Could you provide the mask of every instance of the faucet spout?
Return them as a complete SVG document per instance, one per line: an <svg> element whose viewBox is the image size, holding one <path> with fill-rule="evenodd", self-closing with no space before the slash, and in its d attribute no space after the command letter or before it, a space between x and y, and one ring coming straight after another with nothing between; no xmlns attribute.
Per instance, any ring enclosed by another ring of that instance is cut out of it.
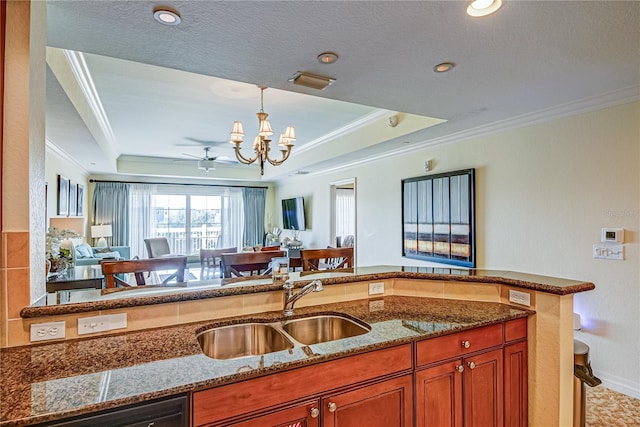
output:
<svg viewBox="0 0 640 427"><path fill-rule="evenodd" d="M312 292L319 292L323 290L323 286L321 280L314 280L306 285L295 294L293 292L294 284L290 281L286 281L283 287L285 294L284 309L283 313L285 316L289 316L293 315L294 311L293 310L295 302L304 296Z"/></svg>

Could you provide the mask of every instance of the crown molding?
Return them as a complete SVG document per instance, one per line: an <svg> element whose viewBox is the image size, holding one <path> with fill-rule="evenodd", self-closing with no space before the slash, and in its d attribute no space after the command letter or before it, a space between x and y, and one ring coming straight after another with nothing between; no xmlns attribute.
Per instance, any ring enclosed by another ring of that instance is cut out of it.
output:
<svg viewBox="0 0 640 427"><path fill-rule="evenodd" d="M116 147L114 134L107 115L102 104L100 97L94 83L83 53L75 51L64 49L63 53L78 84L81 89L90 108L101 130L111 147Z"/></svg>
<svg viewBox="0 0 640 427"><path fill-rule="evenodd" d="M517 128L539 124L563 118L569 117L639 101L640 101L640 85L635 85L599 95L585 98L535 112L503 120L441 137L418 142L407 147L389 152L373 155L317 172L310 172L309 175L318 175L338 171L368 163L384 160L435 146L461 142L473 138L481 137Z"/></svg>
<svg viewBox="0 0 640 427"><path fill-rule="evenodd" d="M74 168L78 170L87 177L91 174L89 171L66 152L60 149L57 145L47 138L45 138L45 149L49 151L59 157L63 160L74 166Z"/></svg>

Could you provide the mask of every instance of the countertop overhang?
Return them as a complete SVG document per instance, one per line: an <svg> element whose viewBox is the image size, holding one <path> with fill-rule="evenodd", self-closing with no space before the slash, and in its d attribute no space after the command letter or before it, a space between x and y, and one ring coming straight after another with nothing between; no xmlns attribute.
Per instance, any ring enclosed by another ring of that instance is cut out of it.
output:
<svg viewBox="0 0 640 427"><path fill-rule="evenodd" d="M325 285L392 279L415 279L499 284L558 295L568 295L594 289L595 285L590 282L500 270L465 269L426 267L388 266L371 266L345 270L292 273L297 288L319 277ZM30 318L88 312L202 299L282 290L282 282L274 282L270 277L261 276L257 278L221 279L199 282L190 282L162 290L148 286L149 292L134 290L140 293L134 297L126 297L132 294L130 290L118 291L118 298L113 294L107 296L103 299L79 303L52 305L36 304L22 309L19 315L23 318ZM145 297L145 293L153 294Z"/></svg>

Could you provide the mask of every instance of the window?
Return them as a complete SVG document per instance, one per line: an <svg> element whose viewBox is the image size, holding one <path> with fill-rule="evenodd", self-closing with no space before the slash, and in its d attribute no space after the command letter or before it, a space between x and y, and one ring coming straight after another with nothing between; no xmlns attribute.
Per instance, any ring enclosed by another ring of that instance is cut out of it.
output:
<svg viewBox="0 0 640 427"><path fill-rule="evenodd" d="M201 248L232 247L241 247L244 222L242 188L193 186L133 184L131 194L131 255L147 258L146 250L142 242L147 237L166 237L172 254L197 255Z"/></svg>
<svg viewBox="0 0 640 427"><path fill-rule="evenodd" d="M206 249L218 247L218 240L222 230L222 196L217 195L211 196L201 195L173 194L161 195L157 194L152 196L152 203L155 219L151 229L152 237L167 237L172 254L197 254L201 248Z"/></svg>

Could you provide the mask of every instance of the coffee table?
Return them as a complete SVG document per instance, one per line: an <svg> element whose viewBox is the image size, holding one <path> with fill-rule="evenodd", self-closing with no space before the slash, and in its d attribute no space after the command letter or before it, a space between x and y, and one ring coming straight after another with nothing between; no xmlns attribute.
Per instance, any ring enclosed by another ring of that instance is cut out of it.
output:
<svg viewBox="0 0 640 427"><path fill-rule="evenodd" d="M46 290L48 293L61 290L93 288L102 290L104 277L100 266L86 265L88 266L78 266L68 269L63 273L58 273L48 276L46 282Z"/></svg>

